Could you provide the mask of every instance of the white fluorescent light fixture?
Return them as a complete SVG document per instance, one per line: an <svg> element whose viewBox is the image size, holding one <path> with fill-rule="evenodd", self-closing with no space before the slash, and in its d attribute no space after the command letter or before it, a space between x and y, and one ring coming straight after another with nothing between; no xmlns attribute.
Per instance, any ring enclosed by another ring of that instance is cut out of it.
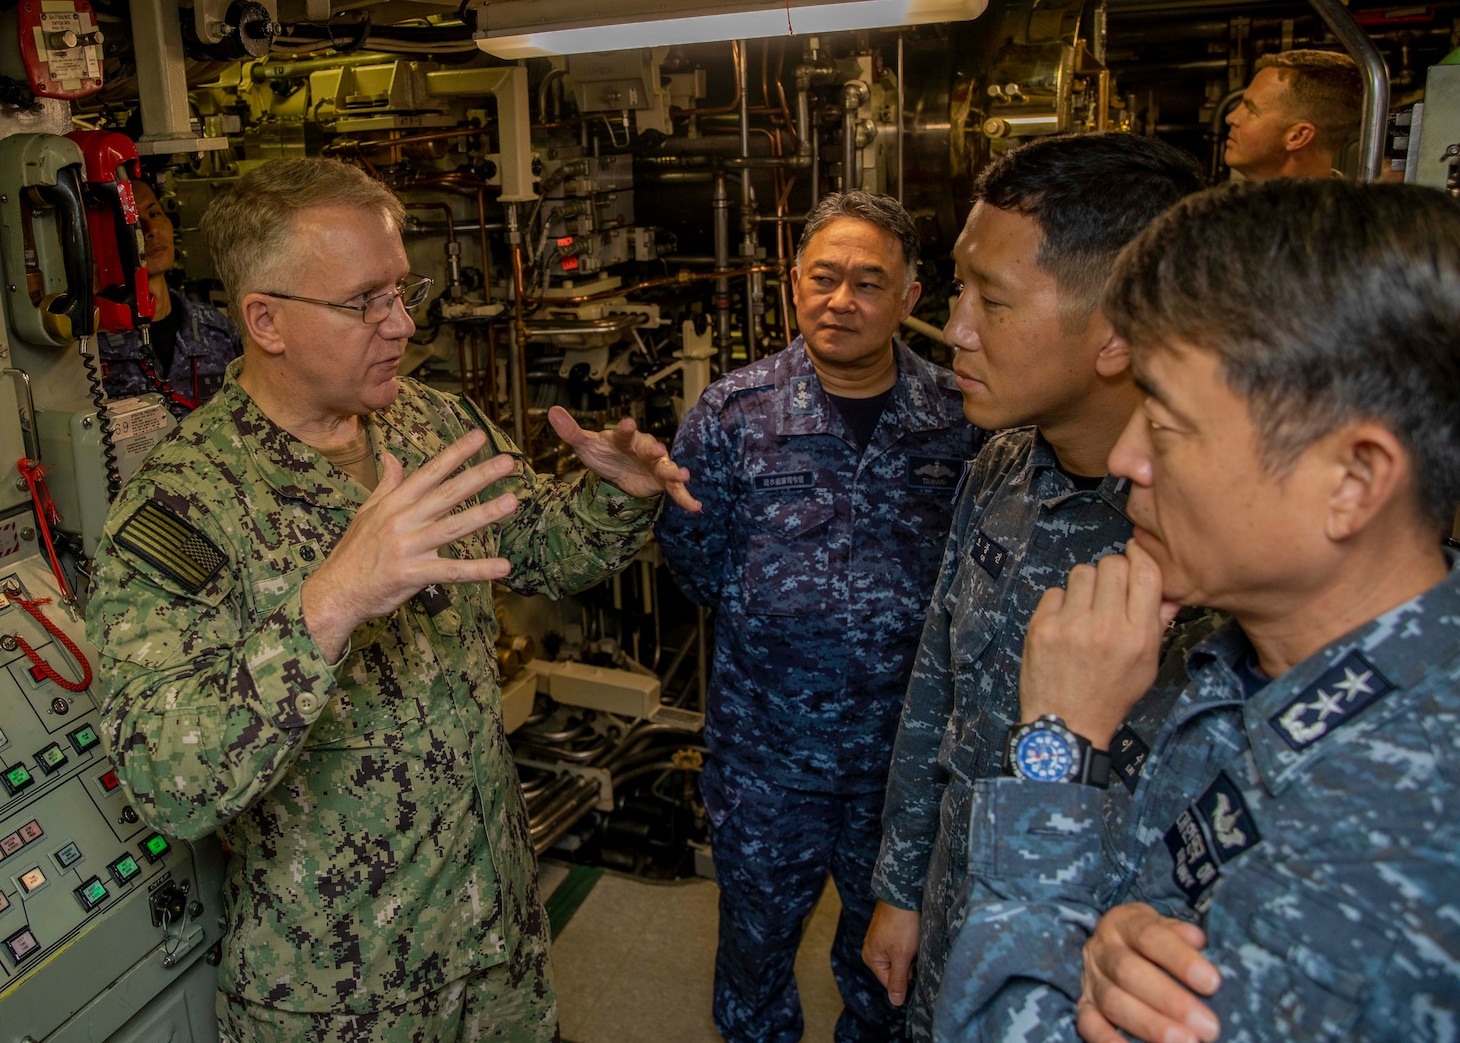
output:
<svg viewBox="0 0 1460 1043"><path fill-rule="evenodd" d="M799 35L973 19L986 10L987 0L700 0L691 3L654 0L490 0L477 9L479 49L509 59L792 35Z"/></svg>

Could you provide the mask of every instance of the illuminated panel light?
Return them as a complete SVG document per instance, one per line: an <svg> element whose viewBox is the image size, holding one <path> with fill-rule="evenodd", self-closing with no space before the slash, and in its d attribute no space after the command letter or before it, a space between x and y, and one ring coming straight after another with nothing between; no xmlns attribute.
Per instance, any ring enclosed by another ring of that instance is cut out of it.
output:
<svg viewBox="0 0 1460 1043"><path fill-rule="evenodd" d="M791 29L797 35L972 19L985 11L987 0L791 0L727 3L700 3L698 14L674 15L637 12L632 8L646 5L620 4L626 11L603 15L599 24L585 24L582 3L573 16L553 18L554 5L533 0L536 16L530 22L494 20L494 12L514 4L490 3L478 11L478 19L485 22L485 33L477 38L479 48L499 57L509 59L789 35ZM703 13L707 7L729 7L723 12ZM664 11L665 3L649 5Z"/></svg>

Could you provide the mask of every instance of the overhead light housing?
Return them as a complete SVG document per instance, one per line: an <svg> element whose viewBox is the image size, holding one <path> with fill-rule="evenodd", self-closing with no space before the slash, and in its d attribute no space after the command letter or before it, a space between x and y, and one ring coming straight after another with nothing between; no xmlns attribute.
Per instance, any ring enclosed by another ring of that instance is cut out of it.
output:
<svg viewBox="0 0 1460 1043"><path fill-rule="evenodd" d="M489 0L477 9L477 46L493 55L510 59L670 45L832 32L973 19L985 10L988 0L694 0L690 3L661 0Z"/></svg>

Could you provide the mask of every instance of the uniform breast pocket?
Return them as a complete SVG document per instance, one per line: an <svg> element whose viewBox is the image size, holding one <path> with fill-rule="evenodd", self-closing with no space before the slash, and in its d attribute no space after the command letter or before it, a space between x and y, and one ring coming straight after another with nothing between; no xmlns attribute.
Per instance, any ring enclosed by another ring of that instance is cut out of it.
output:
<svg viewBox="0 0 1460 1043"><path fill-rule="evenodd" d="M944 609L949 619L949 639L953 671L957 674L967 672L985 651L994 636L994 625L989 613L996 592L992 589L987 577L967 560L966 556L954 581L944 599Z"/></svg>
<svg viewBox="0 0 1460 1043"><path fill-rule="evenodd" d="M1301 878L1248 857L1224 871L1205 922L1212 950L1226 981L1216 997L1216 1011L1224 1024L1242 1025L1261 1037L1321 1041L1350 1039L1371 983L1381 977L1395 950L1394 942L1372 915L1338 899L1340 890L1325 886L1321 893Z"/></svg>
<svg viewBox="0 0 1460 1043"><path fill-rule="evenodd" d="M809 489L789 496L757 496L752 503L743 577L745 612L767 615L798 615L824 612L833 601L835 581L833 562L839 559L832 544L836 508L831 490Z"/></svg>

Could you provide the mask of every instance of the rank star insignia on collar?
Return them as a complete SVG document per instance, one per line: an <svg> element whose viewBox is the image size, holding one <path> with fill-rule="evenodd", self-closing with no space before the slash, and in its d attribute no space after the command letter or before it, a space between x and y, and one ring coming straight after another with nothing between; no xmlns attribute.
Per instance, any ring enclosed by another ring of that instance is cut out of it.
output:
<svg viewBox="0 0 1460 1043"><path fill-rule="evenodd" d="M1358 651L1351 651L1270 718L1269 722L1292 749L1302 750L1355 717L1370 705L1392 690L1393 686Z"/></svg>
<svg viewBox="0 0 1460 1043"><path fill-rule="evenodd" d="M812 408L812 398L809 379L799 378L792 382L791 400L792 408L799 412L809 412Z"/></svg>

